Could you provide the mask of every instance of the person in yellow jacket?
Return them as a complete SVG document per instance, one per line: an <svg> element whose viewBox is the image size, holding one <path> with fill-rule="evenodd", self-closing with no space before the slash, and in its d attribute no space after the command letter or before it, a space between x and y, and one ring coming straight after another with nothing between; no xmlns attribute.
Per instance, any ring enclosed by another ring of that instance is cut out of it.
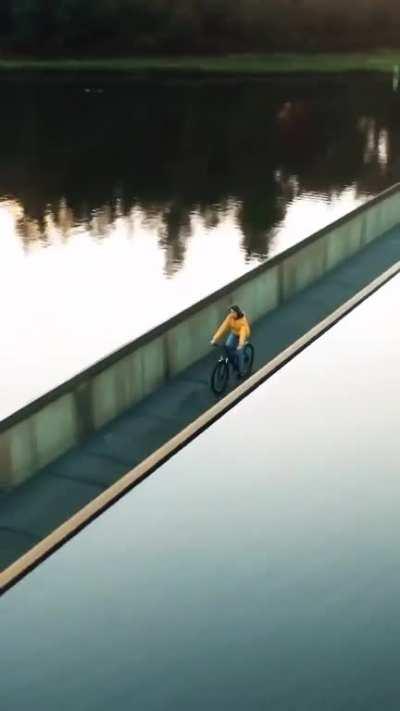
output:
<svg viewBox="0 0 400 711"><path fill-rule="evenodd" d="M228 332L228 336L225 344L230 362L237 368L239 377L243 370L243 349L250 336L251 331L249 323L246 316L238 305L232 305L227 316L214 335L210 343L215 346Z"/></svg>

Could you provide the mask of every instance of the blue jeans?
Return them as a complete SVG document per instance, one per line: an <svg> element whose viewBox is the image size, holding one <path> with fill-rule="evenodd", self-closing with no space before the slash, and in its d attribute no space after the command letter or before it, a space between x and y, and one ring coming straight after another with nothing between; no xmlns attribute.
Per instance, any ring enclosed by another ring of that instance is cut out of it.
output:
<svg viewBox="0 0 400 711"><path fill-rule="evenodd" d="M243 349L238 350L239 339L240 338L233 333L230 333L226 341L225 345L228 355L228 357L232 365L238 370L239 374L242 374L243 370L243 363L244 353Z"/></svg>

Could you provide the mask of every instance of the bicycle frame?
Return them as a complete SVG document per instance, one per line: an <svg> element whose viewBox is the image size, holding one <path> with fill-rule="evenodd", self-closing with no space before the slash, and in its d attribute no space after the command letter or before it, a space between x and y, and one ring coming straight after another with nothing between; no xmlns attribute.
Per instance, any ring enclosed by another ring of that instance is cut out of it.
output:
<svg viewBox="0 0 400 711"><path fill-rule="evenodd" d="M230 354L225 344L224 343L221 347L223 351L223 352L220 356L219 361L224 361L233 368L237 367L234 364L231 359Z"/></svg>
<svg viewBox="0 0 400 711"><path fill-rule="evenodd" d="M225 390L231 374L231 370L237 372L238 378L247 377L250 373L254 357L254 348L251 343L246 343L246 352L249 348L249 358L247 362L251 365L243 371L241 367L239 359L236 360L234 352L227 348L225 344L216 344L222 351L213 369L211 377L211 387L215 394L220 395ZM222 378L219 383L215 378Z"/></svg>

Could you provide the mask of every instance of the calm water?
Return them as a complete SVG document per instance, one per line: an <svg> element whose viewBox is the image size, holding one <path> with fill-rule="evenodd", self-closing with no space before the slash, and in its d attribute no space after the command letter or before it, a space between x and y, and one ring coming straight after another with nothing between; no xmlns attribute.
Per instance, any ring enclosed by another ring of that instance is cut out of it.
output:
<svg viewBox="0 0 400 711"><path fill-rule="evenodd" d="M2 678L1 692L6 711L52 710L102 711L136 709L143 711L244 711L395 711L399 708L400 594L399 535L400 491L398 434L400 387L398 375L400 283L398 276L317 341L6 594L0 603Z"/></svg>
<svg viewBox="0 0 400 711"><path fill-rule="evenodd" d="M343 214L399 179L400 96L393 91L390 77L363 77L348 78L281 78L261 81L129 82L85 78L78 86L65 79L56 84L1 83L2 107L0 118L0 296L2 307L2 329L0 355L0 418L259 263Z"/></svg>

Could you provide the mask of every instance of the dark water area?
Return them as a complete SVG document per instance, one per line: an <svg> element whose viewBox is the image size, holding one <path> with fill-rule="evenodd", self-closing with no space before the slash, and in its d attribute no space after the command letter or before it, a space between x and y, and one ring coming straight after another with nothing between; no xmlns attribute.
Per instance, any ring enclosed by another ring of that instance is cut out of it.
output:
<svg viewBox="0 0 400 711"><path fill-rule="evenodd" d="M50 212L57 226L63 227L58 207L65 203L72 222L89 226L92 215L101 213L103 229L119 215L127 215L137 206L149 221L159 217L163 226L161 247L169 247L166 274L179 268L185 260L185 244L190 235L190 216L196 211L210 228L218 223L222 206L233 200L239 207L237 220L243 234L242 247L247 257L268 257L270 242L269 233L284 218L287 203L307 191L331 197L352 184L358 194L374 194L398 179L400 98L392 89L390 77L357 77L338 79L288 78L253 81L112 83L88 77L80 86L48 84L24 87L2 84L0 193L22 202L25 217L19 231L23 240L30 240L24 222L36 221L41 239L46 240L44 219Z"/></svg>
<svg viewBox="0 0 400 711"><path fill-rule="evenodd" d="M27 75L1 81L0 156L0 299L6 304L0 371L5 415L219 287L345 213L399 179L400 97L389 75L362 75L347 76L269 77L261 79L177 80L132 80L102 76L37 78Z"/></svg>

